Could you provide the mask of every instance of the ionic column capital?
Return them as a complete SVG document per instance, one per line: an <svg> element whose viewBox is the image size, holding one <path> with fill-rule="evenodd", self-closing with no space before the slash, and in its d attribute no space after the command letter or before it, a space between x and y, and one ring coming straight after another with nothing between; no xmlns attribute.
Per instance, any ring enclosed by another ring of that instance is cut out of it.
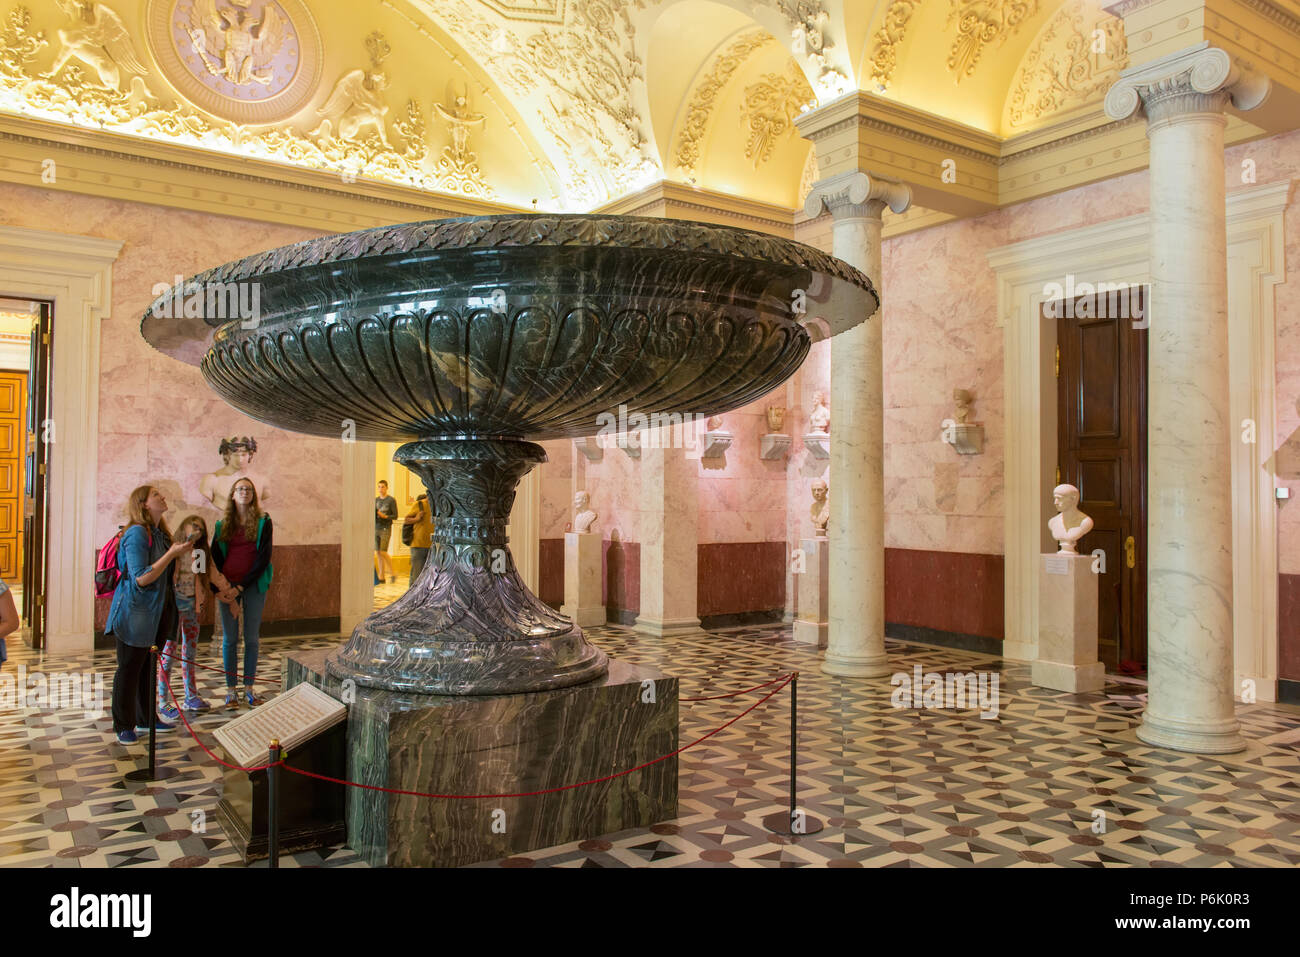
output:
<svg viewBox="0 0 1300 957"><path fill-rule="evenodd" d="M1221 115L1230 100L1237 109L1250 110L1264 102L1270 89L1270 80L1262 74L1248 73L1235 63L1227 52L1204 43L1126 70L1105 97L1105 110L1112 120L1127 119L1141 106L1150 126L1200 115Z"/></svg>
<svg viewBox="0 0 1300 957"><path fill-rule="evenodd" d="M836 220L867 217L878 219L882 216L884 207L888 206L894 213L901 213L909 207L912 196L910 187L899 181L882 178L858 171L838 175L815 183L806 200L805 211L809 217L815 217L828 210Z"/></svg>

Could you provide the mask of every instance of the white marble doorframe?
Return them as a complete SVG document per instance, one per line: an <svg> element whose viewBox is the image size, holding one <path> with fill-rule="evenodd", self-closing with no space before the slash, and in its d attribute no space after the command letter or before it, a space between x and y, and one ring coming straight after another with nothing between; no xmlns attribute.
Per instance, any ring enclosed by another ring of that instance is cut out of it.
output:
<svg viewBox="0 0 1300 957"><path fill-rule="evenodd" d="M0 226L0 295L53 301L52 368L48 413L54 425L48 481L49 521L46 545L48 561L46 651L55 655L93 650L94 608L92 581L96 549L103 543L94 541L97 501L100 322L108 316L112 301L112 267L123 245L122 241L10 226Z"/></svg>
<svg viewBox="0 0 1300 957"><path fill-rule="evenodd" d="M1020 242L989 251L986 257L997 278L998 324L1004 328L1005 454L1004 656L1020 661L1036 658L1038 623L1038 554L1045 549L1046 494L1052 486L1055 461L1055 389L1051 364L1056 329L1045 329L1040 319L1045 283L1064 283L1071 272L1076 282L1149 283L1149 216L1145 213ZM1285 279L1283 217L1291 187L1290 181L1231 191L1227 197L1230 384L1233 421L1255 420L1257 443L1234 443L1233 476L1234 660L1238 697L1246 679L1253 679L1259 701L1277 700L1277 521L1273 474L1264 466L1272 459L1274 439L1274 358L1275 328L1273 287Z"/></svg>

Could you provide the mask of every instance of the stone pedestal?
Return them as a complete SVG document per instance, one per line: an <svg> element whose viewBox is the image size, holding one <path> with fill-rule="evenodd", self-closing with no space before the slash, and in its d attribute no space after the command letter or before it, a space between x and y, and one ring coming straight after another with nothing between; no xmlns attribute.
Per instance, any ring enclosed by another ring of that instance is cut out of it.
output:
<svg viewBox="0 0 1300 957"><path fill-rule="evenodd" d="M827 538L801 539L800 547L804 554L804 569L797 577L799 603L798 614L793 626L794 640L825 648L828 642L829 614L828 588L829 578L829 542Z"/></svg>
<svg viewBox="0 0 1300 957"><path fill-rule="evenodd" d="M773 460L782 458L787 455L791 446L791 437L785 434L777 433L763 434L760 438L760 458L766 460Z"/></svg>
<svg viewBox="0 0 1300 957"><path fill-rule="evenodd" d="M659 637L700 631L697 607L698 581L698 484L699 462L686 457L684 450L672 447L670 429L664 428L657 442L643 445L640 500L640 610L633 627L638 632Z"/></svg>
<svg viewBox="0 0 1300 957"><path fill-rule="evenodd" d="M564 590L565 600L560 610L562 614L570 618L580 627L606 624L606 608L601 602L601 582L602 540L600 535L590 533L582 534L570 532L565 534Z"/></svg>
<svg viewBox="0 0 1300 957"><path fill-rule="evenodd" d="M1075 693L1100 691L1104 684L1104 667L1098 659L1098 576L1092 572L1093 555L1042 554L1040 572L1038 659L1032 663L1031 680L1037 686Z"/></svg>
<svg viewBox="0 0 1300 957"><path fill-rule="evenodd" d="M678 681L653 669L611 659L608 674L592 682L551 691L509 695L409 695L357 686L347 720L347 779L388 788L454 795L533 792L597 778L667 755L678 747ZM598 784L527 797L470 799L426 798L347 787L347 844L373 866L451 867L494 859L676 818L678 761L674 757ZM285 688L308 680L335 697L344 698L339 680L325 673L325 659L336 652L324 648L290 655L285 662Z"/></svg>

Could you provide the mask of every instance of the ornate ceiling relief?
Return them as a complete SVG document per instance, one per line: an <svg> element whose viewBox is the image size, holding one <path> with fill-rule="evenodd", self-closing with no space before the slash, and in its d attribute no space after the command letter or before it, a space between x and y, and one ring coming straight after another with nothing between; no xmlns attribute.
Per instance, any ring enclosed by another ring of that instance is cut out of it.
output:
<svg viewBox="0 0 1300 957"><path fill-rule="evenodd" d="M957 82L973 73L985 45L996 41L999 45L1017 32L1021 23L1038 12L1039 0L951 0L952 6L948 21L949 27L956 21L958 29L946 65L953 72Z"/></svg>
<svg viewBox="0 0 1300 957"><path fill-rule="evenodd" d="M809 150L807 159L802 170L800 182L797 194L798 199L797 208L803 207L818 178L818 170L815 143Z"/></svg>
<svg viewBox="0 0 1300 957"><path fill-rule="evenodd" d="M435 104L434 109L445 121L451 140L450 144L444 147L438 161L439 183L449 190L487 198L493 196L493 190L482 178L475 153L468 148L470 129L483 125L487 115L472 111L467 90L459 93L451 92L448 104Z"/></svg>
<svg viewBox="0 0 1300 957"><path fill-rule="evenodd" d="M678 171L687 179L694 173L700 158L701 149L715 101L733 74L753 52L772 41L772 37L761 29L739 35L720 53L705 76L695 87L687 108L674 156Z"/></svg>
<svg viewBox="0 0 1300 957"><path fill-rule="evenodd" d="M439 0L422 6L426 13L464 46L506 88L522 98L535 97L541 89L549 92L536 104L542 123L563 161L559 168L570 203L590 207L643 185L659 175L659 163L644 131L644 67L634 48L630 11L645 9L645 0L546 0L530 5L522 2L490 4L492 9L512 20L546 20L548 24L521 35L487 19L477 2L466 0ZM548 16L524 16L522 9L552 11Z"/></svg>
<svg viewBox="0 0 1300 957"><path fill-rule="evenodd" d="M882 93L887 88L897 63L898 49L904 39L907 27L913 14L919 6L921 0L893 0L886 11L883 25L873 37L874 48L871 59L872 65L872 81Z"/></svg>
<svg viewBox="0 0 1300 957"><path fill-rule="evenodd" d="M382 95L388 81L380 66L390 51L381 33L372 33L365 41L371 67L345 73L320 109L294 122L240 122L230 118L249 108L258 116L284 108L306 66L286 53L287 26L279 22L275 35L261 32L274 14L296 10L288 0L262 3L215 0L216 20L206 19L208 6L196 22L189 17L196 5L180 0L168 8L180 11L172 23L180 32L166 35L177 60L199 91L196 98L225 97L226 102L207 109L170 95L156 77L144 72L119 15L105 4L63 0L63 12L72 22L59 25L52 44L45 30L35 29L29 9L20 5L10 11L0 34L0 110L272 161L369 177L429 189L485 195L462 179L449 179L428 158L423 112L415 100L408 101L400 117L390 123L389 106ZM307 20L292 20L301 60L305 61ZM179 87L185 82L178 73L173 79Z"/></svg>
<svg viewBox="0 0 1300 957"><path fill-rule="evenodd" d="M779 138L792 135L794 131L793 117L815 96L801 70L793 63L789 63L785 73L769 73L762 76L758 82L744 89L744 106L741 119L748 132L745 156L753 161L755 170L763 162L770 158Z"/></svg>
<svg viewBox="0 0 1300 957"><path fill-rule="evenodd" d="M836 97L851 89L851 84L847 76L828 62L826 51L835 46L826 31L830 18L820 0L777 0L777 8L791 26L795 54L805 56L814 66L817 72L816 93L828 99Z"/></svg>
<svg viewBox="0 0 1300 957"><path fill-rule="evenodd" d="M148 0L144 23L150 47L168 82L185 98L209 113L238 122L268 122L293 116L316 92L320 78L322 46L316 26L302 0ZM77 5L76 0L63 0L65 5Z"/></svg>
<svg viewBox="0 0 1300 957"><path fill-rule="evenodd" d="M1051 114L1102 97L1128 63L1127 45L1122 20L1099 12L1088 0L1072 0L1057 12L1040 33L1024 59L1013 83L1007 118L1011 128L1024 126Z"/></svg>

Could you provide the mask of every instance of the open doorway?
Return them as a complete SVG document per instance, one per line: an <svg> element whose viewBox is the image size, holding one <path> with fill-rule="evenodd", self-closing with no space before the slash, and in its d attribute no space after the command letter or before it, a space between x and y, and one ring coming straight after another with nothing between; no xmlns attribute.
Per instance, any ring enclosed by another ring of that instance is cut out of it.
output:
<svg viewBox="0 0 1300 957"><path fill-rule="evenodd" d="M411 562L411 546L403 538L403 520L415 507L417 497L425 491L420 479L403 466L392 461L400 443L375 443L374 492L375 513L374 596L373 606L376 610L394 602L407 591L410 578ZM381 511L394 517L386 530L380 516ZM380 507L384 498L393 499L386 507Z"/></svg>
<svg viewBox="0 0 1300 957"><path fill-rule="evenodd" d="M1093 569L1098 575L1098 655L1109 673L1142 674L1146 666L1147 352L1147 289L1142 285L1122 289L1043 304L1046 315L1055 320L1056 348L1054 364L1057 407L1057 464L1055 482L1073 485L1080 491L1079 508L1093 519L1094 527L1079 543L1079 553L1099 555Z"/></svg>
<svg viewBox="0 0 1300 957"><path fill-rule="evenodd" d="M22 618L24 641L35 650L45 647L46 619L48 503L47 484L50 445L57 440L48 414L52 304L21 299L0 299L0 577L12 590Z"/></svg>

